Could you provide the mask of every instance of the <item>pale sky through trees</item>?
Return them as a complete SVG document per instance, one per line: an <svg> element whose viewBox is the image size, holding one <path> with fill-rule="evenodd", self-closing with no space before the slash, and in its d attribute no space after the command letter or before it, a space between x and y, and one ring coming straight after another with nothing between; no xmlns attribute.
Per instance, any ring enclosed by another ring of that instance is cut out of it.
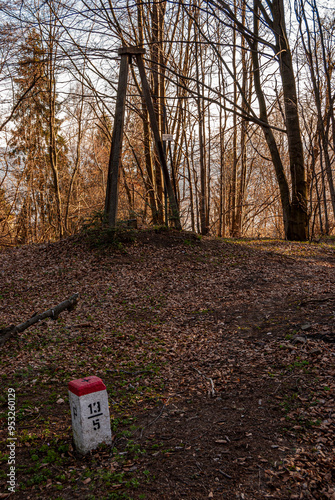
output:
<svg viewBox="0 0 335 500"><path fill-rule="evenodd" d="M40 218L38 186L26 178L24 160L16 161L10 143L21 104L34 98L34 88L19 91L16 82L20 52L29 34L34 30L47 57L53 61L45 77L55 87L57 104L51 115L44 117L52 134L54 119L62 119L59 131L66 146L67 161L61 169L53 171L60 183L60 228L66 221L70 233L79 227L81 219L102 208L120 62L117 51L122 45L141 45L146 48L145 63L161 134L168 132L174 135L175 141L168 155L168 161L185 227L197 231L225 235L241 234L288 235L294 219L304 217L304 231L291 237L304 239L315 232L330 232L334 225L334 197L332 189L334 170L334 75L332 71L334 56L334 9L330 1L285 3L286 29L292 61L292 77L285 76L281 60L288 50L275 48L286 39L275 30L276 17L269 9L281 9L281 0L268 5L260 1L257 15L251 4L236 0L229 5L220 0L209 2L119 2L107 3L83 2L64 3L54 0L38 6L30 2L2 5L2 28L0 50L2 131L1 136L2 154L0 181L8 200L5 219L6 233L15 239L15 221L22 208L22 201L28 194L32 210L26 221L34 230L37 238L54 237L55 230L46 217ZM164 205L161 177L141 96L138 69L133 65L128 84L122 168L120 176L120 218L133 214L144 224L169 222L159 207ZM286 104L297 93L297 122L292 132L287 131L289 109ZM301 193L295 193L295 157L299 141L301 169ZM302 7L310 33L301 24L302 38L297 16ZM302 213L293 215L304 199ZM326 132L319 135L321 119ZM313 53L310 60L307 52L308 44ZM257 51L257 58L253 58L253 43Z"/></svg>

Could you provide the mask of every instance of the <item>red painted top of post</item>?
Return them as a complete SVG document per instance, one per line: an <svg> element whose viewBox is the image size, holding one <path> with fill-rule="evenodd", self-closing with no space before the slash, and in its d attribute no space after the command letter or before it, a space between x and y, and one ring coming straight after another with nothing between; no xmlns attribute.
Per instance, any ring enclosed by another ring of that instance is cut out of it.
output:
<svg viewBox="0 0 335 500"><path fill-rule="evenodd" d="M68 387L69 391L78 396L83 396L95 392L106 390L106 386L99 377L95 376L90 376L85 378L74 380L69 382Z"/></svg>

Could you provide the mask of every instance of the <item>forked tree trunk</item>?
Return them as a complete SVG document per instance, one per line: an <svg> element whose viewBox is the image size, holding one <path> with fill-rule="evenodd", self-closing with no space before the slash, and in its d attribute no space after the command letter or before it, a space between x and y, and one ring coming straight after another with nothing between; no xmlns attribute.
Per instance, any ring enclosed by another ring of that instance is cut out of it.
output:
<svg viewBox="0 0 335 500"><path fill-rule="evenodd" d="M154 0L152 6L152 40L151 49L152 71L152 98L157 122L160 134L161 134L161 124L160 101L160 80L159 53L160 47L159 42L160 20L159 21L160 13L160 9L159 11L157 0ZM154 157L155 173L156 201L157 199L157 221L160 225L164 223L164 203L163 199L164 195L164 185L160 162L157 153Z"/></svg>
<svg viewBox="0 0 335 500"><path fill-rule="evenodd" d="M155 180L153 166L153 162L151 150L151 143L150 126L149 117L144 97L142 99L142 111L143 133L145 162L148 179L145 186L148 186L148 195L152 217L153 224L158 224L157 192L155 184ZM138 20L138 26L139 48L144 48L143 17L143 4L138 4L137 10Z"/></svg>
<svg viewBox="0 0 335 500"><path fill-rule="evenodd" d="M260 73L258 43L259 9L259 0L254 0L254 39L251 45L254 74L254 82L260 110L260 117L263 123L263 130L275 170L281 198L285 236L289 240L303 241L307 239L308 233L307 190L303 153L297 105L297 99L291 53L286 34L284 15L284 8L282 0L274 0L272 13L274 21L273 31L276 38L276 48L280 64L280 72L282 81L285 106L286 125L291 175L291 194L275 138L271 129L268 125L268 120L266 104L260 80Z"/></svg>
<svg viewBox="0 0 335 500"><path fill-rule="evenodd" d="M285 23L285 13L283 0L274 0L273 6L274 33L276 37L276 45L280 66L280 71L283 87L286 122L292 189L291 202L288 225L286 236L288 240L306 240L308 233L307 187L304 161L303 148L300 129L295 78L292 62L292 56L287 37Z"/></svg>

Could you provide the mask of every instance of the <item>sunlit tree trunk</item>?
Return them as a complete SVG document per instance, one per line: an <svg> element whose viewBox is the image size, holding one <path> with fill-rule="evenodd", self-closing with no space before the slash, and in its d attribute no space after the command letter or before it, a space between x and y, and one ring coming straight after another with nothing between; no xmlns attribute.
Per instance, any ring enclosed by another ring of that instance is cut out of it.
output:
<svg viewBox="0 0 335 500"><path fill-rule="evenodd" d="M157 122L159 127L160 135L162 130L162 121L160 101L160 92L161 88L160 81L160 70L159 66L161 45L160 42L161 35L160 31L162 22L160 18L161 12L159 6L158 1L154 0L151 9L152 30L151 51L152 96ZM155 167L154 171L157 202L157 221L160 225L164 223L164 191L163 178L160 163L157 155L155 155L154 162Z"/></svg>
<svg viewBox="0 0 335 500"><path fill-rule="evenodd" d="M156 193L157 195L153 166L153 162L151 150L151 139L149 117L144 97L142 99L142 112L143 134L144 148L145 164L148 177L148 182L146 183L153 224L158 224L159 219ZM144 48L143 18L143 4L140 2L137 6L138 24L139 47Z"/></svg>
<svg viewBox="0 0 335 500"><path fill-rule="evenodd" d="M280 72L283 88L288 145L288 149L290 161L291 185L291 202L289 206L288 221L286 235L287 239L292 240L306 240L308 229L307 194L306 175L305 170L303 149L299 119L295 77L292 61L292 57L285 26L285 10L283 0L273 0L273 21L274 25L273 30L276 40L276 46L280 67Z"/></svg>

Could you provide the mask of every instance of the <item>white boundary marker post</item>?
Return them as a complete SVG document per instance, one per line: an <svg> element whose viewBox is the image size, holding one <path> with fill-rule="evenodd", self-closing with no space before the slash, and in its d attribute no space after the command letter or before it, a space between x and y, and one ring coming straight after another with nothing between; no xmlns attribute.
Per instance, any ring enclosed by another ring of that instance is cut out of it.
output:
<svg viewBox="0 0 335 500"><path fill-rule="evenodd" d="M111 433L110 418L108 402L108 397L106 387L100 378L96 376L90 376L85 378L70 381L68 385L70 407L71 411L73 434L74 443L77 450L80 454L85 454L94 449L101 443L111 444L112 440Z"/></svg>

